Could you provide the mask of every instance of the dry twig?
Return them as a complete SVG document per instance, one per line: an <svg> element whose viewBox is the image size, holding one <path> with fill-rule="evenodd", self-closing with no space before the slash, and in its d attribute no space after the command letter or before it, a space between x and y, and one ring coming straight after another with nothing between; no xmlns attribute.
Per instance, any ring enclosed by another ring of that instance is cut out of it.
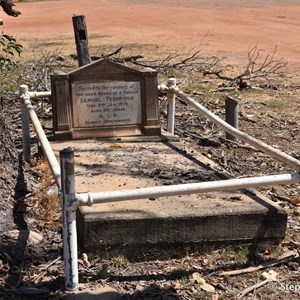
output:
<svg viewBox="0 0 300 300"><path fill-rule="evenodd" d="M41 281L45 274L46 270L57 262L63 258L60 256L54 260L44 267L42 268L40 273L34 277L31 281L32 282L35 284L37 284Z"/></svg>
<svg viewBox="0 0 300 300"><path fill-rule="evenodd" d="M273 280L270 279L267 279L263 281L256 284L252 286L248 287L241 292L238 296L237 298L240 299L242 298L247 294L252 291L269 283Z"/></svg>

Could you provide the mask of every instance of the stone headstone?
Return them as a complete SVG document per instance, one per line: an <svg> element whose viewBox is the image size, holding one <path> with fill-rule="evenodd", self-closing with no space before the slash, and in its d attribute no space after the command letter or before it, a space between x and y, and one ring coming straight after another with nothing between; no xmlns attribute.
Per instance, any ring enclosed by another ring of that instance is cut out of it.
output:
<svg viewBox="0 0 300 300"><path fill-rule="evenodd" d="M57 140L101 137L132 136L140 136L147 135L156 136L161 134L159 122L158 96L157 81L157 73L154 69L138 70L131 68L112 62L107 59L103 59L84 66L69 73L51 75L54 132Z"/></svg>

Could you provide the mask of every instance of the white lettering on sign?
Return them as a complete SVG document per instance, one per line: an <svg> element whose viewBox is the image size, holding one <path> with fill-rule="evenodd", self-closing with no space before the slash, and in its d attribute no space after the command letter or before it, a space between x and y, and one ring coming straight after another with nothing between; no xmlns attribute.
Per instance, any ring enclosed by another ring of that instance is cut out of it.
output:
<svg viewBox="0 0 300 300"><path fill-rule="evenodd" d="M141 123L141 101L140 82L106 82L104 83L76 83L72 84L73 116L74 127L84 128L85 127L96 127L122 125L136 125Z"/></svg>

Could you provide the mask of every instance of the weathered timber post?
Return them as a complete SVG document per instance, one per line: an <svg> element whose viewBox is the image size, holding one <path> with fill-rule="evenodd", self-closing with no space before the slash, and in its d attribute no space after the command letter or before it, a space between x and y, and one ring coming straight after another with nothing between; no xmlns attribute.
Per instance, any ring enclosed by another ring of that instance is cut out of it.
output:
<svg viewBox="0 0 300 300"><path fill-rule="evenodd" d="M174 135L175 125L175 95L172 89L168 91L167 96L168 103L167 124L167 131L173 135ZM168 79L167 86L168 87L176 87L176 79L175 77L171 77Z"/></svg>
<svg viewBox="0 0 300 300"><path fill-rule="evenodd" d="M31 153L30 136L30 131L29 116L27 108L25 104L25 101L24 97L27 97L28 90L28 86L24 84L19 87L20 92L21 110L22 133L23 153L23 157L26 162L30 162Z"/></svg>
<svg viewBox="0 0 300 300"><path fill-rule="evenodd" d="M237 129L238 129L238 101L228 96L226 96L225 101L225 119L227 123ZM233 141L237 140L236 139L234 136L227 132L226 133L226 139Z"/></svg>
<svg viewBox="0 0 300 300"><path fill-rule="evenodd" d="M60 151L61 173L61 193L60 198L63 211L63 250L64 258L65 280L65 289L70 291L78 289L78 264L77 241L76 218L76 207L74 208L72 204L75 198L75 186L74 163L74 152L71 148L67 148Z"/></svg>
<svg viewBox="0 0 300 300"><path fill-rule="evenodd" d="M74 16L72 17L74 30L78 61L79 67L90 63L91 61L88 44L88 36L86 24L85 20L85 16Z"/></svg>

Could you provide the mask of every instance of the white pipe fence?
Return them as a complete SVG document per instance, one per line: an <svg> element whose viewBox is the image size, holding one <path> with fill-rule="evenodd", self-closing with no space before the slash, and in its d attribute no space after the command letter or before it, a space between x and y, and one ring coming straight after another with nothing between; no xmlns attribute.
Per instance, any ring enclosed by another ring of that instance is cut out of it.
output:
<svg viewBox="0 0 300 300"><path fill-rule="evenodd" d="M24 159L30 159L30 151L29 116L31 120L51 169L56 182L61 191L59 195L63 216L63 241L65 276L65 286L66 290L76 290L78 287L78 270L76 216L76 210L78 206L91 205L96 203L143 199L147 199L151 197L156 198L175 195L180 195L227 190L236 190L256 187L261 186L297 183L300 183L300 161L283 152L268 145L242 132L231 126L208 110L200 104L177 88L175 78L170 78L168 82L168 86L163 85L159 86L159 89L168 93L168 131L173 134L175 121L175 95L176 95L197 109L213 122L234 136L267 153L279 160L284 162L294 168L296 172L287 174L273 175L224 180L186 184L146 188L134 190L128 190L94 193L86 193L76 194L75 186L74 163L74 151L69 148L60 151L60 167L30 102L30 97L46 97L51 95L51 92L33 93L28 92L28 88L25 84L20 87L20 98L22 101L22 117L23 137Z"/></svg>
<svg viewBox="0 0 300 300"><path fill-rule="evenodd" d="M28 93L28 85L20 85L20 95L22 111L22 132L23 148L23 152L24 160L30 162L30 132L29 117L31 118L32 124L37 135L44 153L51 169L54 178L58 187L60 187L61 179L61 173L59 165L52 149L39 120L32 106L30 99L30 93ZM42 98L44 96L40 94ZM37 97L37 92L35 96Z"/></svg>
<svg viewBox="0 0 300 300"><path fill-rule="evenodd" d="M218 191L237 190L277 184L278 185L295 183L299 183L300 179L300 173L292 173L286 174L264 176L233 179L205 182L185 184L152 187L134 190L122 190L109 192L91 193L86 193L76 194L76 196L73 200L72 207L91 205L98 203L105 203L119 201L133 200L163 197L181 195L193 194Z"/></svg>
<svg viewBox="0 0 300 300"><path fill-rule="evenodd" d="M256 148L261 151L268 154L272 157L290 166L296 170L300 172L300 161L276 148L272 147L261 141L256 139L253 137L235 128L227 123L196 101L180 90L175 86L169 87L163 85L159 86L160 91L165 91L173 93L180 97L183 100L195 108L207 117L211 121L222 128L225 131Z"/></svg>

